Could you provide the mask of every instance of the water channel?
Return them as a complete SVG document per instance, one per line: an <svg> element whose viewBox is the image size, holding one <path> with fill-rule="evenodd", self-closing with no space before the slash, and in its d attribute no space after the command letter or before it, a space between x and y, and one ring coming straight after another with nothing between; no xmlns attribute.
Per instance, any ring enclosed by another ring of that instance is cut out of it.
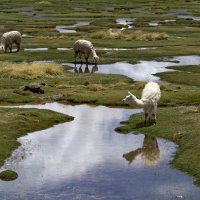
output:
<svg viewBox="0 0 200 200"><path fill-rule="evenodd" d="M0 182L0 195L2 200L24 200L57 199L61 200L72 199L94 200L98 199L109 200L139 200L143 199L147 200L158 199L166 200L173 199L177 199L180 195L185 199L197 200L200 194L200 189L193 185L193 179L185 174L169 166L169 161L173 159L176 148L175 144L166 140L143 135L139 133L126 135L117 133L113 130L119 125L120 121L128 119L131 114L141 112L139 109L134 109L110 108L102 106L93 107L86 105L71 106L54 103L49 103L44 105L26 105L17 107L29 108L48 109L70 115L76 117L73 121L54 126L48 129L31 133L24 137L18 139L22 145L14 151L11 157L7 159L5 164L2 169L11 168L17 172L19 176L17 180L10 182Z"/></svg>
<svg viewBox="0 0 200 200"><path fill-rule="evenodd" d="M78 64L76 66L73 64L67 63L63 63L63 65L67 65L71 67L75 68L69 71L76 72L91 72L110 74L121 74L129 77L137 81L159 81L159 77L155 76L154 74L167 71L173 71L173 70L166 67L174 66L195 65L200 65L200 56L196 55L192 55L190 56L180 56L169 58L164 59L164 61L141 61L136 64L132 64L125 62L118 62L110 64L103 64L96 66L92 65ZM95 71L93 70L95 67Z"/></svg>

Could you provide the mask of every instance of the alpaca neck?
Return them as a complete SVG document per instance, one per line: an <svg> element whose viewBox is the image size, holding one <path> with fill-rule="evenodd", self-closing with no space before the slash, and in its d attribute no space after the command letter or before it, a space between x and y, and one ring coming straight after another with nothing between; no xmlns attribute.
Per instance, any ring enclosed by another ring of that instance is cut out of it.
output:
<svg viewBox="0 0 200 200"><path fill-rule="evenodd" d="M141 99L139 99L133 95L132 96L133 100L132 98L132 104L135 106L142 108L145 106L145 102Z"/></svg>

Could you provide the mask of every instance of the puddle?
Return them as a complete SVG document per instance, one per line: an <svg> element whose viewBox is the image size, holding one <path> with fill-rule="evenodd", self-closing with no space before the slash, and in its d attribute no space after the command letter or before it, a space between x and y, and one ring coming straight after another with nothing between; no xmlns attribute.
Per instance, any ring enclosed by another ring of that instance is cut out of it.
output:
<svg viewBox="0 0 200 200"><path fill-rule="evenodd" d="M72 48L57 48L58 51L68 51L72 50Z"/></svg>
<svg viewBox="0 0 200 200"><path fill-rule="evenodd" d="M171 19L166 20L168 19L160 21L153 21L148 23L150 27L151 26L158 26L160 22L162 23L163 22L167 23L170 22L174 22L177 20Z"/></svg>
<svg viewBox="0 0 200 200"><path fill-rule="evenodd" d="M97 73L114 74L121 74L129 77L137 81L159 81L159 77L155 76L154 74L167 71L174 71L170 69L167 69L167 67L171 66L192 65L200 65L200 56L196 56L194 55L192 56L179 56L171 58L167 58L164 60L167 60L162 62L156 61L140 61L140 62L136 64L132 64L125 62L117 62L112 64L108 64L98 65L98 69ZM65 63L65 65L70 65L68 66L74 67L74 64L69 63ZM84 63L81 67L84 72L85 64ZM88 68L90 69L91 66L89 64ZM71 70L69 71L73 71L75 70Z"/></svg>
<svg viewBox="0 0 200 200"><path fill-rule="evenodd" d="M132 109L110 108L102 106L92 107L86 105L72 106L55 103L51 103L43 105L34 105L18 106L25 108L31 108L48 109L70 115L75 117L74 121L57 125L45 130L31 133L24 137L17 139L22 145L7 159L5 164L1 170L11 168L17 172L19 176L17 180L10 182L6 182L0 181L0 195L2 199L24 199L28 200L58 199L62 200L71 199L91 200L95 199L116 200L149 199L160 199L165 200L174 199L178 196L182 196L186 199L197 200L200 194L200 189L193 185L193 178L181 172L170 167L168 164L176 150L174 143L161 139L140 134L135 135L131 134L125 135L114 132L114 128L118 127L120 121L128 119L131 114L140 112L140 109Z"/></svg>
<svg viewBox="0 0 200 200"><path fill-rule="evenodd" d="M177 18L182 19L191 19L196 21L200 21L200 16L184 15L177 15Z"/></svg>
<svg viewBox="0 0 200 200"><path fill-rule="evenodd" d="M121 48L96 48L96 50L110 51L122 51L131 50L133 49Z"/></svg>
<svg viewBox="0 0 200 200"><path fill-rule="evenodd" d="M129 29L133 28L133 24L132 26L133 22L137 19L129 18L117 18L116 21L116 23L122 25L127 26L128 30ZM120 30L123 30L127 28L124 27Z"/></svg>
<svg viewBox="0 0 200 200"><path fill-rule="evenodd" d="M72 25L60 25L56 26L55 30L56 29L59 33L76 33L76 30L74 28L81 26L86 26L90 24L92 22L90 21L78 21L76 24Z"/></svg>
<svg viewBox="0 0 200 200"><path fill-rule="evenodd" d="M147 47L140 47L142 48L138 48L136 49L142 51L145 50L157 49L157 47L149 47L151 48Z"/></svg>
<svg viewBox="0 0 200 200"><path fill-rule="evenodd" d="M149 22L149 26L158 26L159 24L159 22Z"/></svg>
<svg viewBox="0 0 200 200"><path fill-rule="evenodd" d="M22 38L32 38L33 36L26 34L22 34Z"/></svg>
<svg viewBox="0 0 200 200"><path fill-rule="evenodd" d="M48 51L48 48L24 48L24 51Z"/></svg>

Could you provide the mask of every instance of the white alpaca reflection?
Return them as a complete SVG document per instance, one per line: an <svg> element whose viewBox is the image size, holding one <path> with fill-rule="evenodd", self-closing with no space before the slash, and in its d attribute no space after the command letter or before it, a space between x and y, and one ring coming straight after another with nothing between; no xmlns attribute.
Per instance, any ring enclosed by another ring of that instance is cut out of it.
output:
<svg viewBox="0 0 200 200"><path fill-rule="evenodd" d="M153 166L157 165L160 159L160 152L157 141L156 137L147 135L145 135L142 147L130 152L123 154L123 157L128 161L129 165L133 162L138 155L141 155L141 157L143 160L145 165L149 166Z"/></svg>
<svg viewBox="0 0 200 200"><path fill-rule="evenodd" d="M97 70L98 72L98 66L96 65L92 66L91 69L90 69L88 64L87 63L84 69L83 64L80 64L80 65L78 68L75 63L74 72L77 73L91 73L91 74L96 72Z"/></svg>

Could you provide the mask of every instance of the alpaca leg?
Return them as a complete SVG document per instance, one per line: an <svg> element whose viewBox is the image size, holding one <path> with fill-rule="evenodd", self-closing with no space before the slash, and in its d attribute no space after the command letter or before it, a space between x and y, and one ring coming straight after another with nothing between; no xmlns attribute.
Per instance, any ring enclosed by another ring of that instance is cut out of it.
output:
<svg viewBox="0 0 200 200"><path fill-rule="evenodd" d="M82 53L80 51L79 54L78 54L81 61L81 65L82 63Z"/></svg>
<svg viewBox="0 0 200 200"><path fill-rule="evenodd" d="M20 43L16 43L17 48L17 52L19 52L20 48Z"/></svg>
<svg viewBox="0 0 200 200"><path fill-rule="evenodd" d="M76 51L74 53L75 64L76 62L77 55L80 53L77 51Z"/></svg>

